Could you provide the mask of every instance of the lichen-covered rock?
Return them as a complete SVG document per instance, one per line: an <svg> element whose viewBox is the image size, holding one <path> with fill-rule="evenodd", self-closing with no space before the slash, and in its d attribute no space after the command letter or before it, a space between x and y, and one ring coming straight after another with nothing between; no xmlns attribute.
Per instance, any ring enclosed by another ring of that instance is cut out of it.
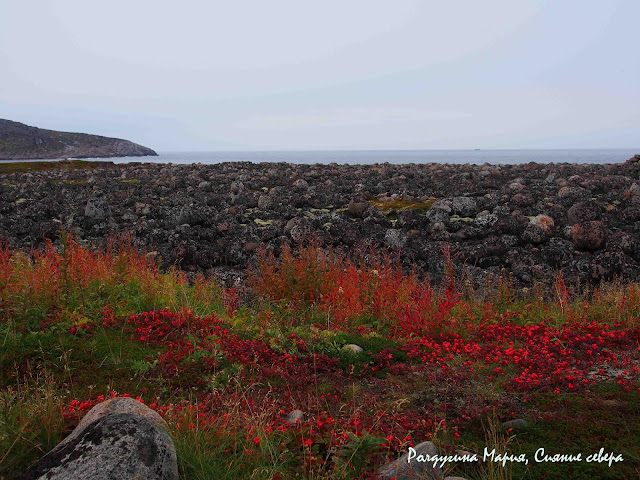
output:
<svg viewBox="0 0 640 480"><path fill-rule="evenodd" d="M488 228L493 226L498 220L498 216L491 213L486 213L488 214L479 215L474 219L474 223L477 227L484 228Z"/></svg>
<svg viewBox="0 0 640 480"><path fill-rule="evenodd" d="M592 221L601 219L602 211L602 206L594 201L585 201L574 204L567 212L568 223L571 225L583 222Z"/></svg>
<svg viewBox="0 0 640 480"><path fill-rule="evenodd" d="M111 210L108 202L104 197L100 196L101 197L93 197L88 200L84 211L84 215L88 218L94 220L104 220L111 214Z"/></svg>
<svg viewBox="0 0 640 480"><path fill-rule="evenodd" d="M150 419L136 414L126 413L115 413L105 415L83 426L81 430L70 436L29 469L21 476L21 480L117 480L138 478L148 480L178 480L176 452L171 439L166 431L158 426Z"/></svg>
<svg viewBox="0 0 640 480"><path fill-rule="evenodd" d="M477 203L475 199L470 197L454 197L451 201L451 206L453 213L463 217L469 217L475 215L477 212Z"/></svg>
<svg viewBox="0 0 640 480"><path fill-rule="evenodd" d="M606 242L607 234L607 229L603 222L599 221L591 221L572 225L570 233L572 241L577 248L591 250L596 250L602 248Z"/></svg>
<svg viewBox="0 0 640 480"><path fill-rule="evenodd" d="M400 231L395 229L388 229L385 234L384 241L386 246L392 249L399 249L403 247L406 243L407 239L405 235Z"/></svg>
<svg viewBox="0 0 640 480"><path fill-rule="evenodd" d="M76 428L65 441L67 441L72 437L79 433L89 424L107 415L118 414L122 413L136 415L146 418L152 421L159 427L165 429L169 429L166 421L155 411L148 407L144 404L130 397L117 397L102 402L93 407L81 420Z"/></svg>
<svg viewBox="0 0 640 480"><path fill-rule="evenodd" d="M213 273L220 278L232 278L244 271L262 249L279 256L285 244L294 251L307 241L351 255L373 246L394 249L406 267L411 263L437 283L443 276L442 246L448 245L455 268L472 268L474 286L482 287L487 274L498 274L503 268L514 273L516 286L526 286L550 269L562 269L566 283L593 282L596 277L609 276L610 266L622 262L616 272L629 281L640 281L640 248L628 239L640 238L639 166L635 163L600 165L551 164L505 165L349 165L259 164L240 162L206 165L117 164L102 162L96 167L0 173L0 239L15 248L43 247L47 239L57 243L59 227L63 227L85 245L103 245L105 237L130 231L135 246L156 253L161 269L175 265L187 272ZM625 255L604 256L602 263L592 263L596 254L621 252ZM589 222L603 222L595 236L589 232ZM554 219L547 229L539 213ZM393 208L385 208L376 199L389 199Z"/></svg>
<svg viewBox="0 0 640 480"><path fill-rule="evenodd" d="M555 224L553 218L547 215L541 214L533 218L530 223L538 227L547 235L552 235L554 227Z"/></svg>
<svg viewBox="0 0 640 480"><path fill-rule="evenodd" d="M526 228L522 235L522 238L525 242L537 244L545 242L548 238L548 236L542 228L532 223L529 223Z"/></svg>
<svg viewBox="0 0 640 480"><path fill-rule="evenodd" d="M574 187L567 186L560 188L557 194L558 201L563 205L568 206L589 198L589 192L587 189L580 187Z"/></svg>

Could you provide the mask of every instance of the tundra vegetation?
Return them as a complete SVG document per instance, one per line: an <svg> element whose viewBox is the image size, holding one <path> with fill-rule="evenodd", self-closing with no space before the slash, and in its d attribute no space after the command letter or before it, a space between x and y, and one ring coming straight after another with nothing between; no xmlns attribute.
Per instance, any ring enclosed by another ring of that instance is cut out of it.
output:
<svg viewBox="0 0 640 480"><path fill-rule="evenodd" d="M155 257L136 250L124 236L110 241L105 248L87 248L63 232L60 246L28 251L0 247L0 478L12 479L56 445L92 406L113 396L132 396L160 413L168 421L177 450L182 479L286 478L341 479L372 478L376 469L406 453L418 443L431 439L443 455L455 455L457 450L529 457L530 462L447 463L445 471L468 478L603 479L636 478L640 461L640 321L640 287L636 284L608 283L578 295L569 293L559 274L550 293L538 288L518 292L507 277L472 291L447 263L443 283L436 286L373 250L354 260L310 244L293 253L285 247L279 259L262 252L250 268L244 286L227 290L210 278L157 268ZM547 455L594 455L602 448L625 459L611 466L604 462L534 462L535 454L542 447ZM507 427L502 423L525 418L527 428ZM294 409L305 415L292 425L285 418Z"/></svg>

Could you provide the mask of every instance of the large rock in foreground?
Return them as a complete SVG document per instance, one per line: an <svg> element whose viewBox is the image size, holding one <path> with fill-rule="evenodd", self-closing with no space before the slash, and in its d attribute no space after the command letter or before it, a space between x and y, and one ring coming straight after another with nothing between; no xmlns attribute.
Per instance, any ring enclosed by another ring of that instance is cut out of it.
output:
<svg viewBox="0 0 640 480"><path fill-rule="evenodd" d="M16 122L0 119L0 160L75 158L100 158L130 156L136 157L145 156L157 156L156 152L148 148L126 140L86 134L62 132L41 129Z"/></svg>
<svg viewBox="0 0 640 480"><path fill-rule="evenodd" d="M21 480L80 480L119 480L123 479L178 480L176 452L172 440L162 426L166 425L161 417L155 412L137 401L127 398L118 398L98 405L86 415L75 430L53 450L22 475Z"/></svg>

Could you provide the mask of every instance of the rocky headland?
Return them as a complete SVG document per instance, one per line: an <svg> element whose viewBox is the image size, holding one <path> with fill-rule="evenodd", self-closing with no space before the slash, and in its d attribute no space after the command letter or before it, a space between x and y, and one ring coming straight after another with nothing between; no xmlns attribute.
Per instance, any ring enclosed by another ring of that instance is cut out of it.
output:
<svg viewBox="0 0 640 480"><path fill-rule="evenodd" d="M135 157L144 156L157 156L157 152L127 140L80 133L61 132L43 129L8 120L0 119L0 160L75 158L101 158L131 156Z"/></svg>
<svg viewBox="0 0 640 480"><path fill-rule="evenodd" d="M546 282L561 270L567 283L595 283L617 277L640 282L640 155L623 164L426 165L313 165L233 163L210 165L116 164L105 162L95 168L6 173L0 175L0 234L11 247L37 247L48 239L56 241L61 227L88 244L102 244L111 233L130 232L135 245L160 258L163 266L175 265L184 270L218 274L244 270L260 248L278 254L284 244L294 247L313 238L322 246L352 252L367 246L377 246L399 255L405 266L416 265L422 273L437 281L444 273L446 248L457 267L466 271L474 282L481 283L488 277L511 271L516 284L525 287L537 281Z"/></svg>

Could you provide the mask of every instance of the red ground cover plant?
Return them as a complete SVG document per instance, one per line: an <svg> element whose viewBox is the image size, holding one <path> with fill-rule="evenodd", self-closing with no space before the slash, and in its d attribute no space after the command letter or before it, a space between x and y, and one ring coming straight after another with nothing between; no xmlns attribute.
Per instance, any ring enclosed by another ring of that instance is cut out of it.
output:
<svg viewBox="0 0 640 480"><path fill-rule="evenodd" d="M634 285L596 291L589 299L572 297L560 276L554 286L554 300L516 296L504 285L482 300L460 293L450 263L442 288L434 288L386 257L372 256L356 262L314 246L302 247L298 255L285 248L280 259L262 253L247 279L255 297L246 299L235 290L214 289L201 277L190 285L181 273L160 273L152 262L123 242L114 250L92 252L69 239L61 251L49 244L43 252L27 255L0 248L0 312L4 323L14 322L18 331L58 332L79 341L77 348L100 333L144 349L146 357L137 374L139 389L127 389L125 394L145 402L165 417L175 432L209 435L229 442L229 450L258 460L272 450L290 454L290 469L328 478L350 471L365 479L377 466L406 452L407 447L437 435L442 446L453 448L468 429L494 411L503 419L526 414L528 403L536 396L588 395L603 382L614 386L616 392L640 397L640 290ZM177 285L189 289L190 298L209 299L218 294L219 314L197 315L190 306L176 304L171 308L138 308L156 302ZM119 392L68 400L63 414L70 427L93 405ZM284 416L295 408L305 411L304 421L288 425ZM362 354L351 355L342 348L352 342L364 347ZM29 303L42 300L44 306L39 311L29 311ZM130 282L136 288L122 290Z"/></svg>

